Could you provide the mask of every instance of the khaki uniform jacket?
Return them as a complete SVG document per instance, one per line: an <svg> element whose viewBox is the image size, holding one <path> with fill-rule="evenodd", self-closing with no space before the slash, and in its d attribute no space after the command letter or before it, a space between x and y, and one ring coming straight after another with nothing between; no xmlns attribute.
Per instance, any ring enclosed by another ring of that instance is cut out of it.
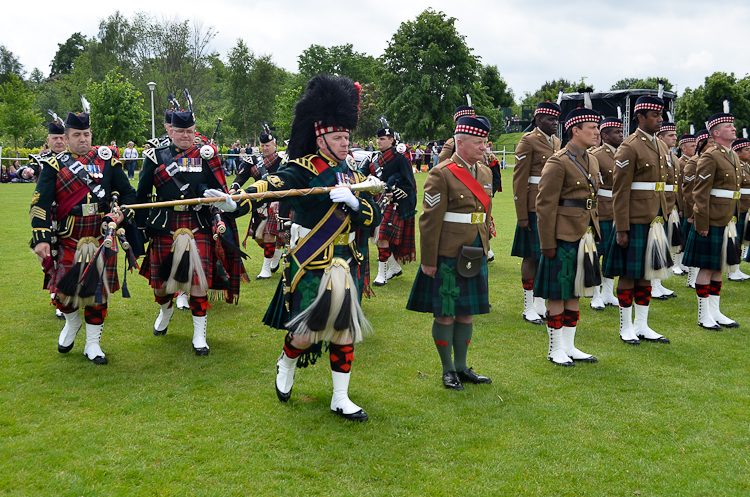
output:
<svg viewBox="0 0 750 497"><path fill-rule="evenodd" d="M597 209L589 209L567 206L558 206L561 199L595 200L596 194L594 187L589 183L589 177L599 188L599 162L590 152L577 150L570 143L566 147L556 153L548 160L542 172L536 202L540 243L541 250L557 248L556 239L572 242L578 241L585 235L587 227L592 224L595 228L596 239L600 239ZM570 152L588 173L588 179L566 152Z"/></svg>
<svg viewBox="0 0 750 497"><path fill-rule="evenodd" d="M720 145L715 145L702 154L697 162L695 185L693 191L695 230L700 231L708 231L710 226L726 226L736 213L739 201L731 198L721 198L710 195L711 189L718 189L734 191L739 191L741 182L740 161L735 152Z"/></svg>
<svg viewBox="0 0 750 497"><path fill-rule="evenodd" d="M615 217L615 224L618 231L629 231L629 224L645 224L650 223L657 217L660 205L663 213L667 213L664 192L641 190L632 190L632 182L666 182L666 158L668 151L666 144L657 138L656 145L639 128L625 139L615 155L616 168L614 173L613 194L613 206Z"/></svg>
<svg viewBox="0 0 750 497"><path fill-rule="evenodd" d="M462 246L473 244L479 233L486 255L489 247L489 231L491 223L491 203L486 216L485 222L481 224L468 224L443 221L446 212L461 213L480 213L485 211L483 205L472 193L446 166L454 162L466 169L463 161L454 153L450 161L442 162L430 170L424 185L423 212L419 220L421 256L421 263L427 266L436 266L438 256L457 257ZM476 173L478 182L490 198L492 194L492 174L489 168L478 162Z"/></svg>
<svg viewBox="0 0 750 497"><path fill-rule="evenodd" d="M527 220L529 212L536 212L536 202L538 190L538 184L530 184L528 180L530 176L541 176L542 170L548 159L562 147L560 141L556 136L552 136L554 147L552 147L542 132L535 128L535 129L523 135L515 151L515 165L513 173L513 190L516 212L518 221Z"/></svg>
<svg viewBox="0 0 750 497"><path fill-rule="evenodd" d="M678 208L682 211L684 216L687 208L687 204L684 193L684 188L685 184L684 173L689 157L681 155L678 160L679 167L678 168L678 173L677 184L679 185L678 194ZM692 207L690 207L691 211L692 213Z"/></svg>
<svg viewBox="0 0 750 497"><path fill-rule="evenodd" d="M678 181L679 169L678 159L670 149L667 155L667 166L666 170L667 172L666 185L673 185L673 192L669 192L665 191L665 196L667 204L667 211L666 217L678 203L678 195L679 189L677 181ZM677 210L680 210L679 205Z"/></svg>
<svg viewBox="0 0 750 497"><path fill-rule="evenodd" d="M741 172L742 181L741 182L741 189L750 189L750 165L746 163L742 163ZM747 213L750 208L750 194L742 194L740 201L740 214ZM739 226L738 229L742 229Z"/></svg>
<svg viewBox="0 0 750 497"><path fill-rule="evenodd" d="M685 161L685 166L682 172L683 178L683 187L682 192L684 200L684 218L693 218L694 205L693 196L693 191L695 184L696 171L699 155L696 153L695 155Z"/></svg>
<svg viewBox="0 0 750 497"><path fill-rule="evenodd" d="M599 164L599 168L601 183L601 188L611 192L613 187L613 175L615 167L614 153L605 143L602 146L592 151L592 155L596 158ZM597 211L600 221L611 221L614 219L612 203L614 202L612 197L607 197L599 196L597 199Z"/></svg>

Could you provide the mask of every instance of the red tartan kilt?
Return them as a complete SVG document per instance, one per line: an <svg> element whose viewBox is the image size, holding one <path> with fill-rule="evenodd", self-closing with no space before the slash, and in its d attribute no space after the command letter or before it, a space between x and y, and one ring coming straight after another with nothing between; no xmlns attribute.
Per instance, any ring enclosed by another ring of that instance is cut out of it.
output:
<svg viewBox="0 0 750 497"><path fill-rule="evenodd" d="M150 286L155 289L162 289L166 282L158 278L159 269L163 260L168 256L171 251L173 240L172 234L153 236L149 248L150 277ZM213 262L215 258L215 249L212 235L195 231L193 235L200 255L207 282L211 285ZM185 228L193 230L197 227L192 212L172 212L170 232L173 232L180 228ZM192 285L200 285L197 275L193 273Z"/></svg>
<svg viewBox="0 0 750 497"><path fill-rule="evenodd" d="M279 230L279 222L277 217L279 206L278 202L274 202L269 205L267 221L264 231L263 235L271 235L276 236Z"/></svg>
<svg viewBox="0 0 750 497"><path fill-rule="evenodd" d="M93 216L74 216L74 226L70 237L61 239L58 246L57 268L53 276L49 281L48 288L50 292L57 293L57 285L65 274L75 263L74 258L77 245L79 239L89 236L94 237L101 243L103 240L101 233L102 215L95 215ZM120 287L117 272L117 257L115 256L105 261L105 270L111 293L117 291Z"/></svg>
<svg viewBox="0 0 750 497"><path fill-rule="evenodd" d="M496 228L494 221L494 219L491 215L490 233L491 237L497 237L497 233Z"/></svg>
<svg viewBox="0 0 750 497"><path fill-rule="evenodd" d="M415 222L415 218L405 219L401 219L398 214L397 210L393 204L389 204L384 213L378 235L378 239L388 241L390 247L395 258L400 262L408 262L416 260Z"/></svg>

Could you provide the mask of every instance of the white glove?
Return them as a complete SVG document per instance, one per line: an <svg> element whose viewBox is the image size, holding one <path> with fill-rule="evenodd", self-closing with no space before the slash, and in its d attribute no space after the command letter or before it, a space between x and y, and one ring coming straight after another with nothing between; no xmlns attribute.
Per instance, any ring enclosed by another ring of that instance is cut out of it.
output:
<svg viewBox="0 0 750 497"><path fill-rule="evenodd" d="M359 210L359 201L356 196L352 193L351 189L346 187L337 187L329 191L329 196L333 203L344 203L356 212Z"/></svg>
<svg viewBox="0 0 750 497"><path fill-rule="evenodd" d="M225 212L232 212L237 209L237 205L235 201L227 194L217 189L208 189L204 191L204 197L222 197L225 199L220 201L214 202L214 206L219 209Z"/></svg>

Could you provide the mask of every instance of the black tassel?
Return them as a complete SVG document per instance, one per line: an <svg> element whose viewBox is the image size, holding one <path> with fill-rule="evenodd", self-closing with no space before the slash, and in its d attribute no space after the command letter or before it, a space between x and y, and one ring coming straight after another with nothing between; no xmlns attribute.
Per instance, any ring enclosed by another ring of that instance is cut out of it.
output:
<svg viewBox="0 0 750 497"><path fill-rule="evenodd" d="M79 276L82 263L77 261L63 276L57 286L57 292L67 296L75 296L79 280Z"/></svg>
<svg viewBox="0 0 750 497"><path fill-rule="evenodd" d="M159 268L157 278L165 282L168 280L171 272L173 261L174 256L174 252L170 250L170 252L165 258L162 262L161 266Z"/></svg>
<svg viewBox="0 0 750 497"><path fill-rule="evenodd" d="M96 265L97 258L96 257L90 261L84 273L82 280L82 286L79 295L82 298L88 298L96 295L97 287L100 282L101 276Z"/></svg>
<svg viewBox="0 0 750 497"><path fill-rule="evenodd" d="M662 269L663 266L661 258L659 256L659 252L660 248L661 247L657 246L653 248L652 265L654 270L658 270Z"/></svg>
<svg viewBox="0 0 750 497"><path fill-rule="evenodd" d="M190 277L190 255L189 250L185 250L183 253L180 261L175 272L174 278L176 282L183 283L187 283Z"/></svg>
<svg viewBox="0 0 750 497"><path fill-rule="evenodd" d="M103 288L103 277L99 282L96 288L95 297L95 303L100 305L104 303L102 290Z"/></svg>
<svg viewBox="0 0 750 497"><path fill-rule="evenodd" d="M128 289L127 284L127 274L128 270L126 269L124 273L123 280L121 287L121 293L123 298L130 298L131 296Z"/></svg>
<svg viewBox="0 0 750 497"><path fill-rule="evenodd" d="M306 320L307 326L310 330L316 332L324 330L326 327L329 315L332 298L332 282L329 278L326 290L323 293L322 297L315 303Z"/></svg>
<svg viewBox="0 0 750 497"><path fill-rule="evenodd" d="M679 223L672 223L673 228L672 229L672 236L670 242L672 246L682 246L685 242L684 238L684 234L681 227Z"/></svg>
<svg viewBox="0 0 750 497"><path fill-rule="evenodd" d="M345 293L341 309L335 321L334 326L335 331L343 331L349 328L351 324L352 313L351 312L352 299L351 295L351 291L348 287L345 291Z"/></svg>
<svg viewBox="0 0 750 497"><path fill-rule="evenodd" d="M741 260L739 248L735 238L728 237L727 242L727 253L726 257L728 266L739 264Z"/></svg>
<svg viewBox="0 0 750 497"><path fill-rule="evenodd" d="M296 364L296 368L305 368L311 365L314 365L324 352L323 347L323 342L318 342L313 344L300 355ZM327 342L326 344L326 350L327 348Z"/></svg>
<svg viewBox="0 0 750 497"><path fill-rule="evenodd" d="M665 259L667 268L671 267L674 265L673 260L671 254L671 253L665 246L664 251Z"/></svg>

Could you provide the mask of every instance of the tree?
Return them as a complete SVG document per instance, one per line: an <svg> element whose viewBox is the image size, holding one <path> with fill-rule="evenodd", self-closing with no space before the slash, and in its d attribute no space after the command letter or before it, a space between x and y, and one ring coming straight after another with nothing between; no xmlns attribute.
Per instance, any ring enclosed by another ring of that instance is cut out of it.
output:
<svg viewBox="0 0 750 497"><path fill-rule="evenodd" d="M102 83L91 82L87 92L87 97L91 105L91 116L92 130L94 143L107 143L113 140L122 143L135 139L140 135L144 135L147 129L149 115L144 109L144 104L142 94L114 68L110 70Z"/></svg>
<svg viewBox="0 0 750 497"><path fill-rule="evenodd" d="M254 56L242 39L239 39L236 46L231 49L228 56L229 64L229 72L227 94L230 104L229 121L245 141L249 141L251 123L249 118L250 94L250 73Z"/></svg>
<svg viewBox="0 0 750 497"><path fill-rule="evenodd" d="M76 32L68 38L64 44L58 44L58 50L50 64L51 71L50 74L51 77L61 74L70 74L73 69L74 62L85 50L87 46L87 39L80 32Z"/></svg>
<svg viewBox="0 0 750 497"><path fill-rule="evenodd" d="M548 81L543 84L540 89L532 94L525 92L525 96L522 103L526 105L532 105L534 106L543 101L557 101L560 88L562 88L565 93L575 92L582 87L586 87L585 77L582 77L578 83L561 78L558 80Z"/></svg>
<svg viewBox="0 0 750 497"><path fill-rule="evenodd" d="M629 89L649 89L658 90L658 81L664 81L664 91L672 91L673 85L668 80L667 78L657 77L649 77L645 79L633 78L626 78L618 81L609 89L613 91Z"/></svg>
<svg viewBox="0 0 750 497"><path fill-rule="evenodd" d="M14 75L22 79L25 73L23 66L15 55L3 45L0 45L0 84L6 83L12 79L11 75Z"/></svg>
<svg viewBox="0 0 750 497"><path fill-rule="evenodd" d="M298 100L302 97L305 87L304 78L295 78L290 80L285 88L276 97L276 116L274 122L275 126L282 131L282 135L286 137L290 136L291 130L291 125L294 115L294 108Z"/></svg>
<svg viewBox="0 0 750 497"><path fill-rule="evenodd" d="M378 79L378 75L382 70L382 63L374 57L354 51L352 44L333 46L328 48L313 44L298 57L298 65L300 74L308 80L318 74L327 74L333 76L345 76L362 84L374 82Z"/></svg>
<svg viewBox="0 0 750 497"><path fill-rule="evenodd" d="M34 110L35 97L32 91L28 90L19 76L11 73L7 82L0 86L0 128L14 140L14 146L17 151L19 139L33 132L36 127L40 126L42 119Z"/></svg>
<svg viewBox="0 0 750 497"><path fill-rule="evenodd" d="M495 107L511 107L514 103L514 98L513 91L509 89L506 82L501 76L497 66L495 65L486 65L482 67L481 78L481 82L482 86Z"/></svg>
<svg viewBox="0 0 750 497"><path fill-rule="evenodd" d="M366 83L362 85L360 97L360 107L359 120L356 128L353 133L355 138L359 141L368 140L374 137L381 125L378 119L383 114L382 101L382 93L374 83Z"/></svg>
<svg viewBox="0 0 750 497"><path fill-rule="evenodd" d="M411 139L429 139L450 134L453 129L453 109L465 100L465 93L478 87L481 93L479 72L480 66L479 57L472 55L472 49L466 45L464 36L459 34L455 27L455 18L428 8L413 21L403 22L389 42L382 59L385 69L382 79L382 90L386 107L386 113L390 123L405 136Z"/></svg>
<svg viewBox="0 0 750 497"><path fill-rule="evenodd" d="M750 124L750 75L738 81L733 73L729 74L721 72L717 72L705 78L705 83L694 90L686 88L682 95L676 99L675 109L678 131L678 135L687 132L689 128L689 123L693 122L697 130L703 129L710 116L716 113L723 112L723 100L727 98L730 102L730 112L735 115L735 126L739 129Z"/></svg>

